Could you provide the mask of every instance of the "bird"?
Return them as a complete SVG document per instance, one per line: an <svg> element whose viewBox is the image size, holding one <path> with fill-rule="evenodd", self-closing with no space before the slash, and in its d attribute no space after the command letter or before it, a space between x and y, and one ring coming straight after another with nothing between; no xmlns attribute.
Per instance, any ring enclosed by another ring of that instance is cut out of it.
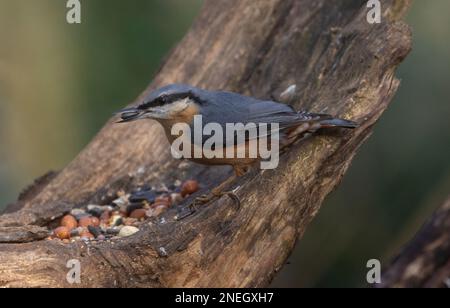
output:
<svg viewBox="0 0 450 308"><path fill-rule="evenodd" d="M170 84L148 93L134 106L119 111L120 117L119 123L126 123L138 120L147 119L155 120L161 124L164 129L168 141L172 143L181 136L172 134L172 127L178 123L182 123L194 130L194 120L196 116L201 116L203 125L211 123L218 125L225 131L227 123L241 123L245 125L252 123L257 125L271 123L276 123L278 127L277 131L280 151L284 151L297 140L315 133L320 129L335 127L349 129L353 129L358 126L357 122L334 117L328 114L296 111L289 105L271 100L260 99L228 91L207 90L185 84ZM256 157L237 156L236 148L243 147L246 155L254 144L250 142L252 137L245 134L243 139L233 138L231 144L223 139L223 143L214 146L223 149L224 154L229 146L234 146L234 157L212 157L204 155L188 158L194 162L206 165L231 165L236 174L212 190L211 196L205 195L195 200L205 203L216 197L227 194L239 203L238 199L231 191L224 191L226 187L238 177L244 175L254 163L261 160L258 150ZM206 138L195 140L191 135L187 143L193 148L203 146ZM265 138L274 133L270 131ZM263 136L257 135L258 138Z"/></svg>

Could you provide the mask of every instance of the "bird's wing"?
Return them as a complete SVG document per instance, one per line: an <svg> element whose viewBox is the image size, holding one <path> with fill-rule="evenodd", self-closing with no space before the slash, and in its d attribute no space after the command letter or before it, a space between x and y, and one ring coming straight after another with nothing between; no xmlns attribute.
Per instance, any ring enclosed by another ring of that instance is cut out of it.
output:
<svg viewBox="0 0 450 308"><path fill-rule="evenodd" d="M209 94L207 106L202 106L202 112L209 121L219 123L222 125L228 123L241 123L245 124L252 123L278 123L281 125L291 122L297 118L298 113L291 107L287 105L269 101L260 100L234 93L228 92L213 92Z"/></svg>
<svg viewBox="0 0 450 308"><path fill-rule="evenodd" d="M269 124L276 123L279 125L278 132L282 133L284 129L291 127L301 122L302 113L298 113L291 107L287 105L270 101L259 100L257 99L230 92L216 92L204 91L208 93L202 93L202 97L206 97L208 104L201 105L201 112L203 115L203 119L207 119L209 123L213 122L221 125L225 133L226 123L241 123L245 125L250 123L254 123L258 126L260 124ZM263 135L258 134L259 137L265 137L271 135L269 134L275 132L269 128L269 132ZM248 135L244 140L249 140ZM238 135L239 129L236 133Z"/></svg>

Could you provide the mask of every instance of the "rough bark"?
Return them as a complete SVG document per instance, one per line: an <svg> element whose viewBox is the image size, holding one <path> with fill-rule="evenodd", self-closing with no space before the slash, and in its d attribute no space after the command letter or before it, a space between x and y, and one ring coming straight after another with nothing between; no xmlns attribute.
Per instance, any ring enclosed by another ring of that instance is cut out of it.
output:
<svg viewBox="0 0 450 308"><path fill-rule="evenodd" d="M392 262L385 272L383 276L381 287L388 288L450 288L450 197L441 208L437 210L429 220L412 240L405 247L397 257Z"/></svg>
<svg viewBox="0 0 450 308"><path fill-rule="evenodd" d="M110 243L91 245L76 243L67 245L52 241L39 240L41 232L36 226L46 229L72 208L91 203L106 203L120 189L130 189L142 183L169 183L176 179L197 178L207 190L231 174L229 167L208 167L173 160L160 126L150 121L122 126L109 122L75 160L59 173L42 179L13 206L15 210L0 217L0 286L69 286L66 281L66 261L79 258L82 266L82 284L75 286L92 287L120 286L125 287L249 287L266 286L281 267L311 220L316 215L324 198L340 181L358 148L369 137L373 126L391 101L400 82L394 77L395 69L410 50L410 30L401 20L410 1L401 0L382 1L382 24L369 24L366 20L366 1L291 0L249 1L214 0L206 2L199 17L185 37L171 53L146 92L169 83L180 82L210 89L225 89L263 98L275 97L290 85L296 84L298 90L292 104L295 108L329 113L361 122L360 127L353 131L340 131L311 138L295 145L283 156L277 169L263 172L255 170L238 181L241 206L238 211L227 197L201 208L195 215L179 222L173 219L179 208L173 208L164 214L165 221L150 221L136 235Z"/></svg>

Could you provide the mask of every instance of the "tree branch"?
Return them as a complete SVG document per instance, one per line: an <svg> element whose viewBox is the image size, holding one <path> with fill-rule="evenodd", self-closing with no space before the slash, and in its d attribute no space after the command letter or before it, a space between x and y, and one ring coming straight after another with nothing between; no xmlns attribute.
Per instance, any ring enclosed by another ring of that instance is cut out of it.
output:
<svg viewBox="0 0 450 308"><path fill-rule="evenodd" d="M435 288L450 287L450 197L441 208L437 210L429 220L422 228L411 242L407 244L400 254L396 257L384 273L381 287L390 288Z"/></svg>

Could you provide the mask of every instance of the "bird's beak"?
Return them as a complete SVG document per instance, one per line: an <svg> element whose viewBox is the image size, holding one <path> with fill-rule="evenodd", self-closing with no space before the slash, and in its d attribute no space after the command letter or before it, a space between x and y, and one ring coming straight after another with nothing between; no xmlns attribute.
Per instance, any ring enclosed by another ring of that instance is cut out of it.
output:
<svg viewBox="0 0 450 308"><path fill-rule="evenodd" d="M127 108L119 111L114 114L116 115L120 115L121 120L116 123L123 123L135 121L141 118L145 113L145 112L134 107L130 107L132 108Z"/></svg>
<svg viewBox="0 0 450 308"><path fill-rule="evenodd" d="M141 119L167 119L168 117L166 111L158 107L142 110L135 107L130 107L132 108L127 108L120 111L115 114L120 114L121 120L116 123L123 123L135 121Z"/></svg>

